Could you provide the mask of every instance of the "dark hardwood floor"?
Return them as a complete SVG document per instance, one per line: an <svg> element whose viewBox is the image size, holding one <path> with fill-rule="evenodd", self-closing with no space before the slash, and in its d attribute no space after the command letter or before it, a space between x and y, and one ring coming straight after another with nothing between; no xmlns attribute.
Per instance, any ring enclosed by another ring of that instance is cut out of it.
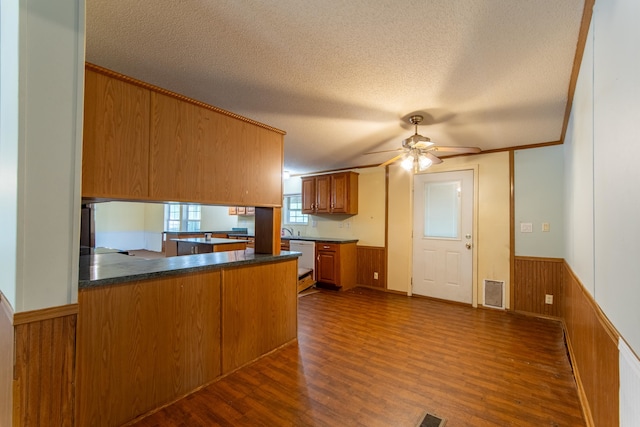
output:
<svg viewBox="0 0 640 427"><path fill-rule="evenodd" d="M446 420L448 426L584 426L575 384L564 346L560 322L483 309L477 309L420 298L411 298L363 288L343 292L322 291L299 298L299 340L282 348L134 424L143 426L415 426L426 410Z"/></svg>

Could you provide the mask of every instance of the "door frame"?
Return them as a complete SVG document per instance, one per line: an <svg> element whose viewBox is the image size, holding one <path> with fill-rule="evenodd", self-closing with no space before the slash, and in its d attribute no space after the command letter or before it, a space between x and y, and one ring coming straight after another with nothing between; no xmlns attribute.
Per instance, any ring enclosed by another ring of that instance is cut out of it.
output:
<svg viewBox="0 0 640 427"><path fill-rule="evenodd" d="M415 175L424 175L428 174L456 172L472 170L473 176L472 231L472 243L473 247L472 256L472 307L477 308L479 299L478 266L478 251L479 253L478 236L479 231L478 224L479 186L479 167L477 163L472 165L466 165L462 167L447 169L431 170L427 172L418 173ZM409 266L410 269L409 273L410 281L407 294L409 296L413 296L413 264L414 260L413 241L413 236L415 220L414 215L414 184L415 180L413 176L410 181L411 193L410 201L411 231L412 240L411 243L411 262Z"/></svg>

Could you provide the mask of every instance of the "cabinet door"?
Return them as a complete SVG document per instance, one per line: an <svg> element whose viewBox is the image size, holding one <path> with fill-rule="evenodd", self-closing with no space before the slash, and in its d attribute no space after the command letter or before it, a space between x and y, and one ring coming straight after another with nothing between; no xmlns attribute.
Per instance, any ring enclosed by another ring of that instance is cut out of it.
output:
<svg viewBox="0 0 640 427"><path fill-rule="evenodd" d="M339 278L337 277L338 273L338 260L335 252L319 250L316 261L316 279L318 282L336 285L338 285Z"/></svg>
<svg viewBox="0 0 640 427"><path fill-rule="evenodd" d="M314 211L316 200L315 177L311 177L307 178L301 178L302 190L302 213L309 214L315 213Z"/></svg>
<svg viewBox="0 0 640 427"><path fill-rule="evenodd" d="M348 186L348 178L347 174L342 173L338 173L331 176L331 205L330 205L332 213L346 213L346 210L348 202L348 196L347 192Z"/></svg>
<svg viewBox="0 0 640 427"><path fill-rule="evenodd" d="M334 213L357 214L357 175L350 172L331 174L331 212Z"/></svg>
<svg viewBox="0 0 640 427"><path fill-rule="evenodd" d="M85 78L84 126L82 169L82 197L122 198L143 200L148 198L149 113L150 103L150 91L139 86L86 69Z"/></svg>
<svg viewBox="0 0 640 427"><path fill-rule="evenodd" d="M322 175L316 177L316 204L315 213L329 213L331 210L331 175Z"/></svg>
<svg viewBox="0 0 640 427"><path fill-rule="evenodd" d="M151 96L151 110L152 118L151 122L150 183L150 193L152 198L158 200L191 201L203 201L204 192L202 178L206 160L203 155L205 148L204 138L208 135L207 122L206 118L201 116L201 108L193 104L179 100L175 98L154 92Z"/></svg>

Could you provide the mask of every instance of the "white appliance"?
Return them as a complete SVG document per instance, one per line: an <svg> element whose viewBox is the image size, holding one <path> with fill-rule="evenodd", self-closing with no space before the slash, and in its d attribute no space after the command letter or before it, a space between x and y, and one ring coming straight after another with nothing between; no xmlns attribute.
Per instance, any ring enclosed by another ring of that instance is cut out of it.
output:
<svg viewBox="0 0 640 427"><path fill-rule="evenodd" d="M297 240L290 240L290 251L299 252L303 254L298 258L298 262L299 276L301 275L302 269L309 270L313 271L313 277L315 281L315 241Z"/></svg>

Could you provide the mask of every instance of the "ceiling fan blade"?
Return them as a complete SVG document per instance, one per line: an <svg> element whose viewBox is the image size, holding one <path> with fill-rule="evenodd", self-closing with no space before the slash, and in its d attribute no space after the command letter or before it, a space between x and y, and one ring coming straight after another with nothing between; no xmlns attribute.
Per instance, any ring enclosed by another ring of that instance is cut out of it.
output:
<svg viewBox="0 0 640 427"><path fill-rule="evenodd" d="M442 146L438 146L436 147L432 147L430 151L434 151L446 153L458 153L462 154L473 153L480 153L481 149L477 147L462 147Z"/></svg>
<svg viewBox="0 0 640 427"><path fill-rule="evenodd" d="M423 153L432 161L432 164L438 164L444 162L441 159L429 152L425 152L427 153Z"/></svg>
<svg viewBox="0 0 640 427"><path fill-rule="evenodd" d="M386 153L391 152L395 152L403 150L403 148L396 148L398 149L384 150L378 151L374 151L363 153L364 155L373 154Z"/></svg>
<svg viewBox="0 0 640 427"><path fill-rule="evenodd" d="M404 156L404 153L403 153L394 157L379 165L381 167L387 166L388 165L394 162Z"/></svg>

